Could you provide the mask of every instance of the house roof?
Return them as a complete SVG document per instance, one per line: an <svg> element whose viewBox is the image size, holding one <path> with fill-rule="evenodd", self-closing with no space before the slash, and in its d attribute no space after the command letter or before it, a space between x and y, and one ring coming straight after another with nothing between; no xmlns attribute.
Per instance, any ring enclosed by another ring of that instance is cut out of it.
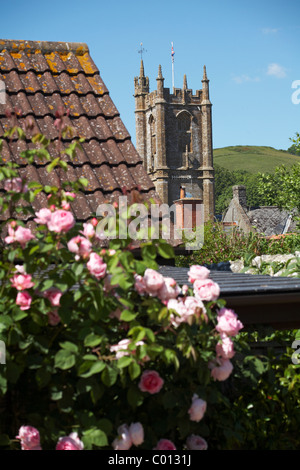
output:
<svg viewBox="0 0 300 470"><path fill-rule="evenodd" d="M246 187L243 185L233 186L233 197L222 218L222 223L234 223L242 230L247 232L254 231L269 236L278 235L292 232L297 230L297 223L293 218L296 214L296 210L287 211L276 206L271 206L247 207L246 198Z"/></svg>
<svg viewBox="0 0 300 470"><path fill-rule="evenodd" d="M247 214L249 219L252 226L254 226L259 233L263 233L267 236L283 234L287 231L292 231L296 230L296 221L291 220L291 213L285 210L281 210L277 207L269 206L251 209Z"/></svg>
<svg viewBox="0 0 300 470"><path fill-rule="evenodd" d="M0 104L0 139L11 126L11 118L7 116L7 111L19 110L18 125L23 128L30 117L33 128L29 131L28 138L24 141L17 141L17 137L3 142L2 155L4 159L13 161L21 165L19 173L30 181L38 181L43 184L58 185L59 181L72 181L84 176L88 181L88 185L82 194L77 197L72 205L72 209L77 220L82 221L94 215L99 204L112 201L121 195L124 187L130 190L137 187L143 200L156 196L154 184L144 169L141 159L134 146L117 109L113 102L96 66L91 57L87 45L83 43L27 41L0 40L0 80L4 81L6 90L6 104ZM62 145L66 148L74 138L83 137L85 140L73 161L68 160L68 170L65 175L63 171L55 170L49 174L46 169L46 164L36 159L34 164L28 165L19 156L22 150L33 148L31 137L38 132L53 140L48 149L52 156L58 155L59 135L54 123L57 109L68 110L69 115L64 118L67 126L72 126L75 132L74 137L63 138ZM35 209L47 206L45 196L41 195L37 198Z"/></svg>

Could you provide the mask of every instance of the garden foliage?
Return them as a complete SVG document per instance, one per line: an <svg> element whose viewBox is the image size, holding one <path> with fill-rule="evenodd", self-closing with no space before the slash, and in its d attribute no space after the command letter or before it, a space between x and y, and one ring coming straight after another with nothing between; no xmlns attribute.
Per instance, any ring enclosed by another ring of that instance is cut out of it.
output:
<svg viewBox="0 0 300 470"><path fill-rule="evenodd" d="M0 339L6 344L5 359L0 365L0 444L3 449L41 450L126 449L191 450L220 449L294 448L300 445L297 433L299 418L299 364L292 364L288 352L278 356L265 354L253 355L249 342L258 340L245 331L235 312L228 309L220 296L219 286L210 280L208 269L196 263L191 264L186 282L190 285L178 286L173 279L165 278L158 273L157 256L169 258L174 256L172 248L163 240L140 241L141 257L136 256L130 239L111 239L105 247L97 230L99 221L91 214L91 220L84 224L77 223L72 214L71 205L77 194L87 182L83 179L54 187L23 181L17 173L17 165L1 160L0 172L3 189L0 201L2 218L2 247L0 257ZM66 154L72 161L79 143L73 142L60 157L52 158L48 151L49 142L42 134L32 138L35 148L23 152L21 156L31 164L36 158L41 158L49 171L66 171ZM34 210L35 200L43 191L49 204L38 212ZM24 131L16 126L5 135L6 139L26 138ZM117 227L130 224L130 205L126 217L118 219ZM63 117L58 115L56 124L63 139Z"/></svg>
<svg viewBox="0 0 300 470"><path fill-rule="evenodd" d="M14 449L127 449L134 445L146 449L205 449L209 444L210 432L206 417L210 415L212 403L218 399L219 383L227 379L233 371L234 339L242 325L235 313L227 309L219 296L219 286L209 279L209 270L199 266L190 267L190 287L178 286L174 280L159 275L156 255L166 258L173 257L173 249L162 239L141 243L141 258L135 257L130 239L112 238L104 248L97 230L99 221L93 217L85 224L76 223L70 207L77 193L87 182L83 179L62 184L58 187L43 186L37 182L26 182L19 177L16 164L2 161L0 169L3 191L0 202L3 221L0 266L1 293L0 302L0 335L6 346L6 363L0 366L1 444ZM79 143L72 143L60 157L52 158L48 151L49 141L41 134L31 139L37 148L24 151L21 157L31 164L38 157L47 165L47 171L66 170L65 154L73 158ZM34 200L42 191L47 195L48 207L34 211ZM6 139L26 138L24 130L16 126L6 133ZM117 220L117 226L130 224L130 212ZM58 116L56 123L63 139L63 116Z"/></svg>

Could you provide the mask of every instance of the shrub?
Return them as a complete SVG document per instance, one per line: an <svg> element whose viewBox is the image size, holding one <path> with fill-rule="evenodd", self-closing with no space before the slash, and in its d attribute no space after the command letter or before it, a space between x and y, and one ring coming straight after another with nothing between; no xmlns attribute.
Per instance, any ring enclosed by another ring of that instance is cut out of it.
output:
<svg viewBox="0 0 300 470"><path fill-rule="evenodd" d="M135 258L130 239L112 238L104 249L100 242L102 233L95 218L82 225L75 221L69 206L86 180L82 179L52 187L19 179L17 165L1 161L0 178L5 184L1 201L2 214L9 214L4 224L0 269L1 290L0 305L0 335L6 346L6 362L0 369L1 444L7 448L21 449L128 449L133 445L145 449L174 447L178 449L206 447L210 439L210 424L205 422L211 405L222 396L220 384L232 374L235 337L242 326L234 312L228 310L219 296L219 287L208 278L208 270L193 269L193 288L179 287L174 280L159 275L156 259L158 254L166 258L173 257L172 248L163 240L141 242L141 259ZM24 151L21 156L30 163L36 156L45 159L48 171L68 169L64 158L50 156L48 149L49 142L42 134L32 138L38 149ZM35 213L33 207L36 196L43 192L47 195L48 206ZM117 216L116 229L132 220L129 207L127 217ZM27 215L34 219L35 228L30 228L22 222ZM22 129L15 128L5 135L11 139L16 131L23 138ZM72 158L78 144L74 143L65 152ZM234 326L224 333L227 322Z"/></svg>
<svg viewBox="0 0 300 470"><path fill-rule="evenodd" d="M222 262L231 261L242 258L247 258L251 255L258 256L266 254L278 254L293 253L297 250L300 250L300 234L288 234L284 237L280 239L268 238L256 233L252 233L247 234L235 228L227 232L223 229L222 223L216 222L207 222L204 227L204 243L201 250L195 250L188 256L176 256L176 266L188 267L192 264L208 265Z"/></svg>

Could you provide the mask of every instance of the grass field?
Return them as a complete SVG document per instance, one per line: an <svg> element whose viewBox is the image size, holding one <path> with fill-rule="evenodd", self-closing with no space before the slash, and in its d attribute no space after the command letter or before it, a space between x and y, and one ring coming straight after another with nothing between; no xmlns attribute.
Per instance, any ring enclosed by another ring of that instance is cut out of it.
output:
<svg viewBox="0 0 300 470"><path fill-rule="evenodd" d="M213 152L214 163L229 170L245 170L251 173L255 173L259 172L266 173L272 173L276 167L284 164L288 166L292 165L297 162L300 163L300 156L293 155L283 150L277 150L271 147L249 146L231 146L222 148L214 149Z"/></svg>

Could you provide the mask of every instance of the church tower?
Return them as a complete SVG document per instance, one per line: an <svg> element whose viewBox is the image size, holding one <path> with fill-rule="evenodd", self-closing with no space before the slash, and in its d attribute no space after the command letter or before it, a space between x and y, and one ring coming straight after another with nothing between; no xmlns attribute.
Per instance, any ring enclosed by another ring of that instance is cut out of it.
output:
<svg viewBox="0 0 300 470"><path fill-rule="evenodd" d="M182 89L174 88L171 94L169 88L165 88L161 66L159 66L157 78L157 89L150 93L149 84L149 78L145 77L143 60L141 60L140 73L134 80L135 113L136 121L136 147L144 163L145 169L151 178L162 201L170 206L181 197L181 187L185 188L185 196L202 201L204 208L204 221L213 220L214 214L214 178L212 144L212 129L211 104L209 96L209 82L207 78L205 65L203 70L202 90L196 90L195 94L188 87L186 74L184 76Z"/></svg>

